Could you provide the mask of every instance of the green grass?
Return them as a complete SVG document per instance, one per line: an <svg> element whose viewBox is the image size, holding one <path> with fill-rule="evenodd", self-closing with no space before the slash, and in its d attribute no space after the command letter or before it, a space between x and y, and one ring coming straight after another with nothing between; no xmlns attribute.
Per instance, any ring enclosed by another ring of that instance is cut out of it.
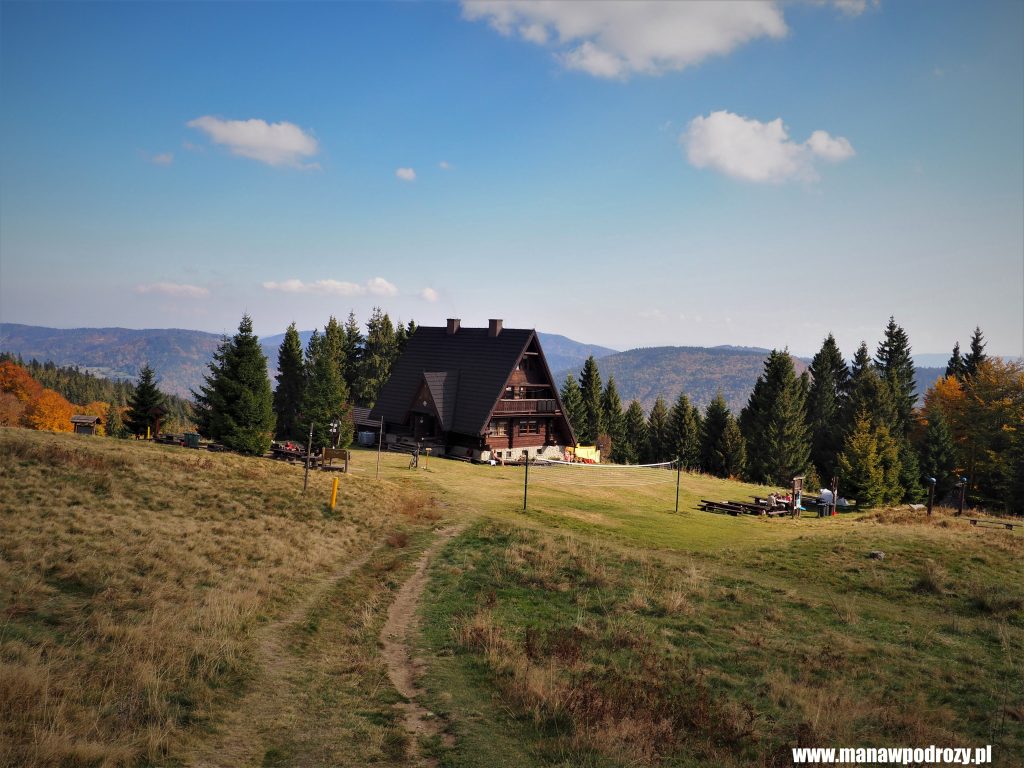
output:
<svg viewBox="0 0 1024 768"><path fill-rule="evenodd" d="M429 705L447 716L458 742L441 760L451 766L516 765L787 765L791 746L993 745L998 765L1018 765L1024 748L1024 537L1017 532L974 529L942 510L930 521L919 513L886 512L797 519L734 518L696 511L699 498L744 498L764 489L684 474L681 513L673 515L674 485L625 491L577 488L571 493L537 482L526 513L521 511L523 470L434 461L428 471L410 472L398 458L384 455L383 475L433 494L448 511L477 521L436 562L426 605L423 644L431 665L427 680ZM873 549L886 552L883 561L867 556Z"/></svg>

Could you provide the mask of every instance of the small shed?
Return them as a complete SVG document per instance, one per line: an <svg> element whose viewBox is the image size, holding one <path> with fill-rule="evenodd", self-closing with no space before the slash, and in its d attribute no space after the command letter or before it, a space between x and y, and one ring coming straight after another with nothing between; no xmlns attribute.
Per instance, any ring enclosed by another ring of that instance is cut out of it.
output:
<svg viewBox="0 0 1024 768"><path fill-rule="evenodd" d="M95 435L98 426L103 422L99 416L86 415L72 415L71 420L74 433L76 434Z"/></svg>

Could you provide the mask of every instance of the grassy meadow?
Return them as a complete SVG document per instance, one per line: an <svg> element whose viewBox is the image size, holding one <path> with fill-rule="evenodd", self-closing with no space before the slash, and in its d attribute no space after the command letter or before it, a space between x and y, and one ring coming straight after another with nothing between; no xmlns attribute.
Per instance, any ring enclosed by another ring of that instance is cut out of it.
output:
<svg viewBox="0 0 1024 768"><path fill-rule="evenodd" d="M930 519L920 512L894 510L794 519L735 518L696 511L699 498L741 499L764 489L684 473L679 514L672 514L675 489L671 481L644 488L612 489L567 483L533 471L527 513L521 511L523 469L436 462L423 472L394 469L396 479L428 489L477 520L436 563L422 643L431 660L426 686L432 706L449 719L456 746L445 758L446 765L680 765L790 765L792 746L862 746L993 745L997 765L1024 765L1024 537L1019 530L975 528L943 509Z"/></svg>
<svg viewBox="0 0 1024 768"><path fill-rule="evenodd" d="M373 451L357 451L333 514L325 507L332 476L314 471L304 496L301 466L150 444L0 429L0 765L55 766L762 766L789 765L791 746L993 746L997 765L1019 765L1024 754L1024 534L972 526L941 509L932 519L900 509L801 520L735 518L696 511L699 498L742 499L765 488L683 474L679 515L671 472L650 485L614 489L541 469L532 470L528 509L522 510L523 470L433 459L410 471L406 455L383 454L378 482ZM414 642L425 704L439 731L414 737L406 731L382 651L381 634L389 607L442 526L463 526L431 562Z"/></svg>
<svg viewBox="0 0 1024 768"><path fill-rule="evenodd" d="M418 495L353 475L345 483L334 514L326 510L331 478L311 472L309 494L302 495L302 468L263 460L141 443L0 428L0 766L192 765L207 750L213 764L232 765L235 757L217 746L227 715L268 680L260 654L261 629L315 595L291 628L286 652L305 662L286 671L307 683L272 691L275 705L242 746L257 765L296 752L293 743L312 739L300 717L311 686L323 685L324 665L342 658L359 700L370 700L356 689L368 680L380 690L382 671L373 669L375 612L362 612L384 604L407 555L437 519ZM374 715L360 726L362 752L347 751L355 764L384 753L395 731L387 717ZM331 647L325 647L319 616L341 598L349 613L324 617L334 631ZM331 574L365 555L370 559L349 580L334 585Z"/></svg>

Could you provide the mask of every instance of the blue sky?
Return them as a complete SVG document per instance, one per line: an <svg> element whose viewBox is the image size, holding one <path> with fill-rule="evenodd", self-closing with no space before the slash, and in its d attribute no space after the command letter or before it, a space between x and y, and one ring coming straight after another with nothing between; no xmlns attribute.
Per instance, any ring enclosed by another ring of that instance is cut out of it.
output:
<svg viewBox="0 0 1024 768"><path fill-rule="evenodd" d="M785 346L806 355L832 330L848 355L863 338L874 348L890 313L907 329L917 352L942 352L981 325L993 353L1024 353L1024 3L844 2L678 4L238 3L0 3L0 321L65 327L107 325L231 330L248 310L261 334L280 333L291 319L308 328L353 309L364 318L372 306L431 325L453 315L474 326L492 318L620 348L668 344Z"/></svg>

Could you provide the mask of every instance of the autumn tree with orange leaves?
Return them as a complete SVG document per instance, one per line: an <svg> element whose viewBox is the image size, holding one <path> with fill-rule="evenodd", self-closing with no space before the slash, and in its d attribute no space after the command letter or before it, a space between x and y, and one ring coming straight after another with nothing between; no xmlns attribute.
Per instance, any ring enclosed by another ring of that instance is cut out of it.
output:
<svg viewBox="0 0 1024 768"><path fill-rule="evenodd" d="M26 410L24 418L26 425L37 430L45 430L57 432L72 432L72 426L70 420L75 411L74 406L54 390L44 389L38 397L31 401Z"/></svg>

